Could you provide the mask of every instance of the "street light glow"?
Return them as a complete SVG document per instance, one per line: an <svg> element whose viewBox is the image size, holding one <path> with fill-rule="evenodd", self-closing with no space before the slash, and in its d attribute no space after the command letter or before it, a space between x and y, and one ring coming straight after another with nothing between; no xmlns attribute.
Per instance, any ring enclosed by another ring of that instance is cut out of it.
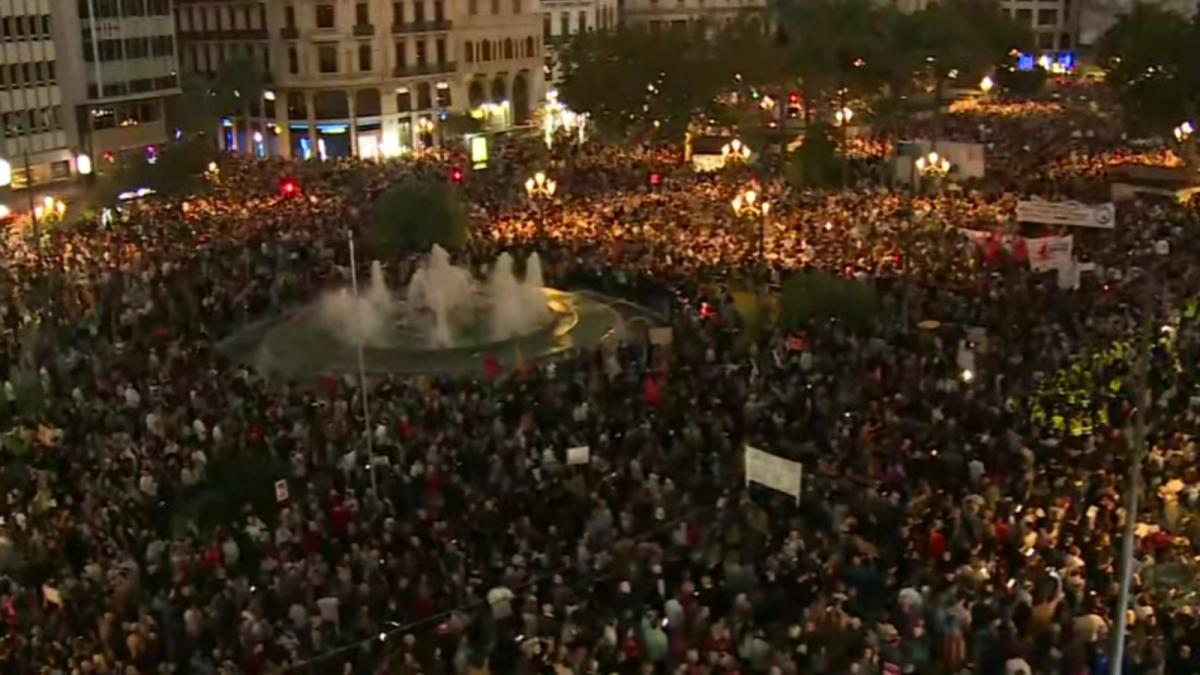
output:
<svg viewBox="0 0 1200 675"><path fill-rule="evenodd" d="M12 169L11 164L6 160L0 157L0 187L4 187L10 185L12 181Z"/></svg>
<svg viewBox="0 0 1200 675"><path fill-rule="evenodd" d="M991 77L986 75L980 80L979 87L982 93L987 94L993 89L995 84Z"/></svg>
<svg viewBox="0 0 1200 675"><path fill-rule="evenodd" d="M93 163L89 155L85 154L79 154L76 158L76 170L81 175L88 175L92 173L93 169Z"/></svg>

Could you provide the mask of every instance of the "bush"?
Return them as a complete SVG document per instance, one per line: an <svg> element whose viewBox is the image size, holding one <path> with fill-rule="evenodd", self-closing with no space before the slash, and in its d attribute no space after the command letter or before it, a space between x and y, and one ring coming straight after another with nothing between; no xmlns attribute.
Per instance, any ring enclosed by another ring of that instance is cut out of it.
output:
<svg viewBox="0 0 1200 675"><path fill-rule="evenodd" d="M865 328L873 322L879 311L879 300L874 288L860 281L818 271L802 271L794 274L783 283L781 294L780 323L787 329L792 330L804 327L822 319L835 319L853 328Z"/></svg>
<svg viewBox="0 0 1200 675"><path fill-rule="evenodd" d="M277 509L274 490L274 482L289 475L287 464L269 456L248 454L218 459L208 465L205 479L179 509L174 527L175 531L185 531L190 524L204 531L238 522L243 506L250 505L258 516L269 522Z"/></svg>
<svg viewBox="0 0 1200 675"><path fill-rule="evenodd" d="M447 185L427 182L411 182L392 186L379 195L372 206L372 242L384 251L425 250L436 244L451 251L460 248L468 241L467 211L456 191Z"/></svg>
<svg viewBox="0 0 1200 675"><path fill-rule="evenodd" d="M998 68L994 75L996 82L1004 92L1021 97L1030 97L1040 93L1048 78L1047 71L1039 66L1027 71L1003 68Z"/></svg>
<svg viewBox="0 0 1200 675"><path fill-rule="evenodd" d="M814 124L809 127L799 149L793 154L786 168L786 178L794 187L819 187L840 184L846 168L844 159L837 154L835 144L826 125Z"/></svg>

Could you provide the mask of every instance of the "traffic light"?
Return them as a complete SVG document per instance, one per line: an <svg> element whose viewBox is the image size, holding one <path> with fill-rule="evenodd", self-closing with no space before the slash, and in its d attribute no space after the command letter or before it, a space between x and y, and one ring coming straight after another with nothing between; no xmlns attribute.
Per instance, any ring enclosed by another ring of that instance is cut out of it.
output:
<svg viewBox="0 0 1200 675"><path fill-rule="evenodd" d="M456 166L451 169L450 176L451 181L455 184L460 184L464 182L465 176L464 171L459 167Z"/></svg>
<svg viewBox="0 0 1200 675"><path fill-rule="evenodd" d="M280 194L285 197L289 197L294 196L300 193L300 185L298 181L290 176L282 180L280 184Z"/></svg>
<svg viewBox="0 0 1200 675"><path fill-rule="evenodd" d="M648 177L648 183L651 188L656 188L661 186L662 182L662 175L658 172L651 172Z"/></svg>
<svg viewBox="0 0 1200 675"><path fill-rule="evenodd" d="M788 110L787 110L789 118L794 118L799 117L801 101L800 93L796 91L789 92L788 101Z"/></svg>

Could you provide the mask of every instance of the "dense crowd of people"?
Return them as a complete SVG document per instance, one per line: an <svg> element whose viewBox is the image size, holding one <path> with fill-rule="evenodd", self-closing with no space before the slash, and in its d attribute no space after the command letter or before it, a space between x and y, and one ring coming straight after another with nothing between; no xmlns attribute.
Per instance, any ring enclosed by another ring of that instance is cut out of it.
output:
<svg viewBox="0 0 1200 675"><path fill-rule="evenodd" d="M1074 291L963 231L1012 233L1017 197L1095 192L1081 160L1121 149L1110 122L1080 113L1077 122L970 112L931 122L987 135L989 175L980 183L931 195L862 182L837 191L805 190L764 174L756 187L777 207L761 223L736 216L728 204L745 180L691 174L672 151L594 146L552 162L561 187L556 204L536 213L520 197L529 155L512 149L492 173L472 173L461 187L475 214L471 241L458 260L475 268L504 249L539 249L550 285L597 288L662 310L674 332L669 350L623 342L486 377L372 377L368 431L356 380L335 375L318 382L278 380L227 358L216 345L239 327L346 281L345 229L366 224L365 195L397 180L444 179L454 155L375 165L345 160L311 165L230 160L204 195L127 204L119 221L53 229L38 243L18 234L4 241L0 277L5 436L0 533L0 667L7 673L662 673L1096 675L1108 672L1123 524L1138 523L1125 673L1183 675L1199 672L1200 475L1196 454L1199 274L1188 240L1198 216L1193 206L1140 200L1120 205L1116 230L1075 233L1077 255L1097 265ZM818 268L860 279L879 293L881 310L870 328L815 321L800 334L758 329L739 315L735 287L764 266L776 282L797 269ZM1139 398L1135 351L1102 361L1092 356L1140 333L1152 324L1150 424L1140 509L1128 514L1124 493L1136 452L1130 428ZM800 462L805 469L800 500L744 483L741 450L748 444ZM1082 430L1061 422L1084 409L1095 423ZM590 462L568 464L568 448L588 446ZM278 194L282 175L296 177L301 194ZM663 171L662 185L647 185L648 171Z"/></svg>

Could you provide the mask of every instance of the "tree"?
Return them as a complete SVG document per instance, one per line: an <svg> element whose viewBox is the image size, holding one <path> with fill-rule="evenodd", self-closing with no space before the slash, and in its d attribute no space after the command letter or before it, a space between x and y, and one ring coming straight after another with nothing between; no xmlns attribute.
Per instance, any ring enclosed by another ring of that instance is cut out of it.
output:
<svg viewBox="0 0 1200 675"><path fill-rule="evenodd" d="M141 155L124 157L112 169L100 174L89 193L88 206L92 208L106 206L115 202L121 193L142 188L148 188L163 196L176 196L194 192L203 186L203 176L210 162L215 161L218 156L216 148L203 138L195 138L189 141L161 146L152 164L149 158Z"/></svg>
<svg viewBox="0 0 1200 675"><path fill-rule="evenodd" d="M1018 23L1001 8L996 0L943 0L928 5L915 16L920 32L918 44L925 53L927 72L934 90L936 100L940 102L946 81L953 79L968 82L971 86L1000 63L1010 59L1013 50L1026 51L1034 44L1029 27Z"/></svg>
<svg viewBox="0 0 1200 675"><path fill-rule="evenodd" d="M828 127L820 122L809 126L800 147L794 154L785 171L788 181L795 187L820 187L833 185L840 182L846 169L844 159L837 154L835 145L828 132Z"/></svg>
<svg viewBox="0 0 1200 675"><path fill-rule="evenodd" d="M372 206L372 241L384 251L428 250L434 243L453 251L465 245L468 236L466 208L456 192L445 184L429 182L407 182L394 185L381 193Z"/></svg>
<svg viewBox="0 0 1200 675"><path fill-rule="evenodd" d="M269 82L269 77L261 68L259 63L243 56L224 62L214 82L218 98L223 105L225 111L236 118L240 116L244 129L243 137L246 146L250 146L252 134L250 123L252 113L263 108L263 97ZM249 147L243 147L241 151L246 152ZM237 128L235 121L235 133Z"/></svg>
<svg viewBox="0 0 1200 675"><path fill-rule="evenodd" d="M1189 22L1181 15L1158 6L1138 2L1129 13L1122 16L1099 40L1096 49L1101 61L1108 66L1106 81L1121 103L1127 124L1138 133L1166 133L1177 124L1192 117L1200 108L1200 21Z"/></svg>
<svg viewBox="0 0 1200 675"><path fill-rule="evenodd" d="M713 56L709 43L700 36L683 30L651 31L638 26L608 31L598 31L576 34L560 54L563 76L560 91L562 99L573 108L589 113L602 130L623 135L630 131L648 133L658 132L671 136L681 135L693 117L714 110L716 96L728 82Z"/></svg>
<svg viewBox="0 0 1200 675"><path fill-rule="evenodd" d="M867 328L874 320L879 310L878 296L872 287L860 281L839 276L822 271L806 270L791 275L784 283L781 290L781 308L780 321L785 328L791 330L802 328L820 320L835 319L855 329Z"/></svg>

